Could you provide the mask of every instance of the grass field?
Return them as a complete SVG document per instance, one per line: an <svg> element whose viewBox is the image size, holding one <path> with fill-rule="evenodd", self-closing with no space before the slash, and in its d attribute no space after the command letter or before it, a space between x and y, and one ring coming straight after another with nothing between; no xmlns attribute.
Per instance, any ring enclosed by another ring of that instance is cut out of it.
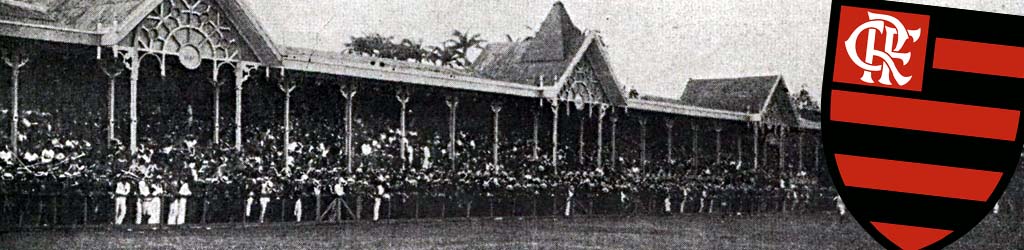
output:
<svg viewBox="0 0 1024 250"><path fill-rule="evenodd" d="M836 225L835 215L813 214L809 215L770 215L721 217L717 215L698 215L650 217L532 218L421 220L346 223L342 224L283 223L263 225L217 225L153 229L142 227L105 227L42 229L0 233L0 249L876 249L880 248L851 220ZM1020 225L1007 216L990 216L982 224L950 249L1024 249Z"/></svg>

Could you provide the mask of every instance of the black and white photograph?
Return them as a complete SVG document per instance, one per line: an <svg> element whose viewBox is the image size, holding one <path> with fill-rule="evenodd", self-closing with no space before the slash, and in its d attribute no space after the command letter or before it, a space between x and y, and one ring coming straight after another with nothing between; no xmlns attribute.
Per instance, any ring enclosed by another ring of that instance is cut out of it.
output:
<svg viewBox="0 0 1024 250"><path fill-rule="evenodd" d="M822 84L832 2L822 0L682 1L550 0L0 0L0 249L882 249L855 220L833 186L821 140ZM948 249L1024 249L1024 178L1018 172L986 219ZM903 1L907 2L1024 16L1024 2L1017 0ZM1011 24L1007 33L1024 32Z"/></svg>

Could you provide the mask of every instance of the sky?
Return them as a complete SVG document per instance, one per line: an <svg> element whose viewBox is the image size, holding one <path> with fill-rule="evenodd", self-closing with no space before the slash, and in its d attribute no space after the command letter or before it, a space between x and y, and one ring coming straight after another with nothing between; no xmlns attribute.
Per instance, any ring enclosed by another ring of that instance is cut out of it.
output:
<svg viewBox="0 0 1024 250"><path fill-rule="evenodd" d="M611 64L621 83L638 89L641 93L669 97L679 97L688 79L735 77L782 74L793 93L806 88L815 98L820 97L830 5L830 1L814 0L721 0L711 1L665 0L629 1L613 0L563 0L564 5L575 24L582 29L600 31L606 43ZM291 46L340 51L352 36L374 33L417 40L429 45L447 40L454 29L481 34L486 41L505 42L508 34L516 39L532 36L555 0L461 0L439 1L409 0L244 0L253 8L276 43ZM1024 15L1024 0L905 0L909 2L1011 14Z"/></svg>

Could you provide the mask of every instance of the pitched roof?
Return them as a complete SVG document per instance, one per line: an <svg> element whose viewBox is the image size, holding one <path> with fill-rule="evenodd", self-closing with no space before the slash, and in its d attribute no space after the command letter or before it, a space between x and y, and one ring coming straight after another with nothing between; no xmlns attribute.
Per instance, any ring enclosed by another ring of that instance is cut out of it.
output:
<svg viewBox="0 0 1024 250"><path fill-rule="evenodd" d="M165 0L0 0L0 28L2 35L22 38L66 43L92 45L112 45L117 44L130 34L143 19L161 4ZM268 65L280 65L279 53L269 36L244 3L239 0L206 0L218 5L226 15L243 39L255 53L261 63Z"/></svg>
<svg viewBox="0 0 1024 250"><path fill-rule="evenodd" d="M776 86L782 82L782 77L777 75L764 76L733 78L711 79L694 79L689 81L680 100L683 104L713 109L752 113L761 113Z"/></svg>
<svg viewBox="0 0 1024 250"><path fill-rule="evenodd" d="M526 53L528 45L526 42L515 42L511 43L492 43L487 45L478 57L474 64L474 68L478 75L482 77L499 80L534 86L552 86L564 72L568 66L570 59L559 61L537 62L522 62L521 58L523 58Z"/></svg>
<svg viewBox="0 0 1024 250"><path fill-rule="evenodd" d="M136 10L142 7L147 7L147 2L153 4L154 0L0 0L0 19L4 20L28 24L43 25L67 29L95 31L100 23L110 26L115 20L123 22Z"/></svg>
<svg viewBox="0 0 1024 250"><path fill-rule="evenodd" d="M545 19L541 24L540 28L532 40L526 43L527 47L523 56L520 60L524 62L537 62L558 61L570 59L583 40L583 35L579 28L575 26L561 2L556 2Z"/></svg>
<svg viewBox="0 0 1024 250"><path fill-rule="evenodd" d="M556 2L536 33L534 37L521 41L502 43L492 43L486 46L474 63L475 69L480 76L493 79L507 81L536 86L542 85L547 86L552 85L565 71L571 62L575 53L579 50L585 38L582 32L572 22L562 3Z"/></svg>

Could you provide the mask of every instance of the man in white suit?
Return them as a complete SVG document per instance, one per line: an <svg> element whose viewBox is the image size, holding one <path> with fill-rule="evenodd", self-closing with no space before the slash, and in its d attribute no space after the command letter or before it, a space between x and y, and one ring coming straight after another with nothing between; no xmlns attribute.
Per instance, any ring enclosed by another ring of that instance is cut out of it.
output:
<svg viewBox="0 0 1024 250"><path fill-rule="evenodd" d="M149 206L148 199L151 194L149 185L144 178L140 178L137 184L136 213L135 224L142 224L142 218L148 214Z"/></svg>
<svg viewBox="0 0 1024 250"><path fill-rule="evenodd" d="M127 204L126 206L127 197L130 191L130 185L127 179L123 175L119 177L115 187L114 199L115 203L115 219L114 223L118 225L122 224L127 212Z"/></svg>

